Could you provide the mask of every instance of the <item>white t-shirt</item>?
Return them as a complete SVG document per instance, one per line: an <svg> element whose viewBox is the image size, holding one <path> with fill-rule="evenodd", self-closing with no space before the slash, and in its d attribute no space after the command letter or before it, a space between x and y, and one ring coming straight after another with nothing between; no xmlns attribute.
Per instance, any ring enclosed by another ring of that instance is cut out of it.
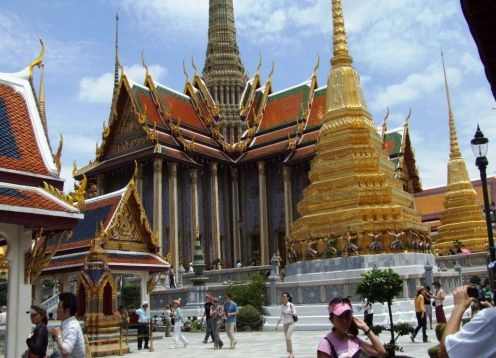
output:
<svg viewBox="0 0 496 358"><path fill-rule="evenodd" d="M463 358L472 357L496 357L496 345L494 344L494 338L496 335L496 307L481 310L467 323L461 328L459 332L447 336L445 342L447 353L450 358L455 358L459 357Z"/></svg>

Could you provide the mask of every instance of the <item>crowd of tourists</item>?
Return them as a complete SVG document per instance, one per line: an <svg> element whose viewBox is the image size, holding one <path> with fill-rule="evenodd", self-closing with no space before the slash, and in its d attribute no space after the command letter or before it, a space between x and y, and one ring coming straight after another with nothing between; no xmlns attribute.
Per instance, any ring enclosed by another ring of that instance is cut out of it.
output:
<svg viewBox="0 0 496 358"><path fill-rule="evenodd" d="M496 357L496 346L491 342L496 333L496 309L493 305L492 293L488 287L478 288L472 285L459 286L453 293L454 306L448 321L444 312L445 293L439 282L434 282L434 292L427 286L418 286L414 300L417 325L410 337L413 343L421 330L423 342L428 342L427 330L432 328L432 306L434 306L436 322L446 324L440 344L439 357L449 358L466 357ZM383 343L372 329L373 305L365 298L358 310L363 310L364 320L354 316L350 297L336 297L329 302L328 309L329 320L332 325L332 330L318 342L316 353L317 358L338 358L342 357L383 356L386 352ZM47 328L48 317L46 309L41 305L33 304L29 312L33 326L26 339L27 350L22 357L77 357L85 357L88 352L81 327L75 316L78 308L77 298L73 293L65 292L60 294L57 315L62 324L49 330ZM205 297L204 311L200 321L205 323L205 333L203 343L213 343L214 349L221 349L225 346L221 334L221 329L224 325L230 349L235 349L237 342L235 335L236 319L238 308L230 294L226 294L222 303L220 298L207 293ZM282 323L285 344L288 358L295 358L292 341L293 334L298 317L297 309L289 292L283 292L281 299L280 316L275 326L276 332ZM167 322L165 335L170 336L171 325L173 329L173 345L169 348L187 347L189 343L182 331L185 318L181 310L181 299L176 299L166 306L165 313ZM137 350L149 348L150 311L148 301L143 301L141 307L132 314L137 316L138 337ZM123 306L119 306L122 327L127 330L129 325L129 316ZM467 322L461 322L467 311L471 310L471 319ZM49 336L52 340L53 353L48 354ZM359 337L360 330L365 338Z"/></svg>

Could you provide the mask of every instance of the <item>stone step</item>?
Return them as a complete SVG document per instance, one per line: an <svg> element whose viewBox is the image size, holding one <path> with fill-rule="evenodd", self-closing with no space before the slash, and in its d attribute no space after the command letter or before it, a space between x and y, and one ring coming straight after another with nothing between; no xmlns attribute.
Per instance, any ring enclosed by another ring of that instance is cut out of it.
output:
<svg viewBox="0 0 496 358"><path fill-rule="evenodd" d="M295 326L295 330L307 331L318 330L328 330L331 325L327 309L329 305L294 305L298 314L298 321ZM409 300L395 300L392 305L393 323L399 323L406 322L416 326L417 324L413 298ZM275 327L280 317L280 306L264 306L265 313L263 329L265 331L275 330ZM389 314L387 304L375 303L373 306L374 313L373 320L373 325L381 325L387 327L389 326ZM453 296L446 296L444 307L445 314L448 318L453 308ZM363 319L363 311L360 303L353 303L354 316ZM436 322L434 308L433 306L433 325Z"/></svg>

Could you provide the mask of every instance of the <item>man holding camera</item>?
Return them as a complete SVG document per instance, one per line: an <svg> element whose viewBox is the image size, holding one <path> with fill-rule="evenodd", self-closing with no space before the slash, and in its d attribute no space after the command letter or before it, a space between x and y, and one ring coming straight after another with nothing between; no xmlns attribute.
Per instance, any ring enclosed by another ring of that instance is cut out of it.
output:
<svg viewBox="0 0 496 358"><path fill-rule="evenodd" d="M465 311L475 299L478 299L478 291L470 286L460 286L453 293L454 303L454 307L443 334L440 346L439 357L443 358L470 357L496 357L496 345L492 344L496 333L496 308L492 306L490 302L486 301L480 303L490 308L484 309L480 311L467 323L460 329L461 320Z"/></svg>

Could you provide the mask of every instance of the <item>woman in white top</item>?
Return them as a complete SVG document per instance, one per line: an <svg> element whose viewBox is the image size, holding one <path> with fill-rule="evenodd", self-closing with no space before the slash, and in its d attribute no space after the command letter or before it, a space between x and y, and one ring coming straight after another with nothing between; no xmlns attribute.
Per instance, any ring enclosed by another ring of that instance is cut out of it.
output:
<svg viewBox="0 0 496 358"><path fill-rule="evenodd" d="M294 358L292 343L292 335L294 328L294 318L297 314L290 295L288 292L283 292L282 297L283 303L281 307L281 313L280 318L277 323L275 329L277 330L279 325L282 320L284 330L287 352L289 353L288 358Z"/></svg>

